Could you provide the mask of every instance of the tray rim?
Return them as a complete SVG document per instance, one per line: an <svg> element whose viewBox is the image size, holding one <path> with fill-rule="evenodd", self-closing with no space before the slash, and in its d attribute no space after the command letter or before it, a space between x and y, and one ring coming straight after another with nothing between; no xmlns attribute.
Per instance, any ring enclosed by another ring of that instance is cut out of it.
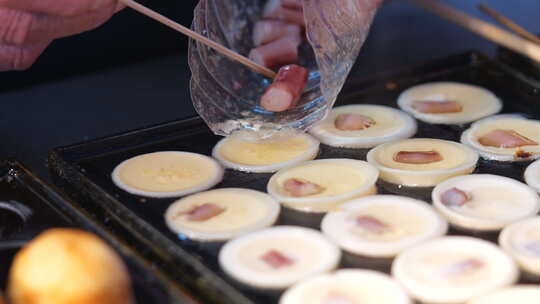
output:
<svg viewBox="0 0 540 304"><path fill-rule="evenodd" d="M147 245L156 244L160 247L157 253L161 258L174 264L179 259L188 258L180 262L192 264L195 270L200 270L198 274L204 276L203 281L207 281L208 272L215 277L209 282L214 284L217 279L221 288L227 287L238 293L238 289L233 287L185 250L163 235L151 225L136 215L115 198L89 179L86 179L86 186L99 193L99 195L113 201L115 205L111 206L94 199L93 203L104 209L109 216L120 222L126 229L135 234L138 241ZM52 149L49 153L48 161L50 170L53 174L65 179L71 174L78 178L87 178L78 166L72 163L73 154L70 160L69 153L84 154L82 147L88 153L94 148L119 139L126 141L135 136L147 137L159 130L161 135L165 132L173 132L181 127L183 132L181 137L185 136L187 132L200 132L209 130L198 116L170 121L98 138ZM490 63L496 63L496 66L512 76L529 85L535 87L529 80L521 78L517 71L494 60L480 52L472 50L465 52L435 59L366 77L359 77L350 79L343 88L340 98L346 98L351 95L358 94L358 87L371 87L382 80L386 80L394 78L403 78L410 74L412 70L425 69L438 72L437 66L451 67L466 67L477 64ZM234 303L253 303L242 295L238 298L233 293ZM69 168L70 172L61 172L60 168ZM138 146L130 142L129 150ZM170 141L172 137L167 137L162 141ZM452 60L452 66L448 66L448 60ZM77 161L83 161L85 157L79 157ZM355 87L355 93L349 92ZM150 143L146 142L141 144L147 145ZM182 255L177 255L179 250Z"/></svg>
<svg viewBox="0 0 540 304"><path fill-rule="evenodd" d="M132 248L127 241L122 240L112 233L104 226L93 218L88 212L81 208L62 191L44 181L32 171L22 162L12 157L8 158L0 159L0 169L3 174L6 169L5 175L11 176L36 195L59 215L75 226L75 228L85 230L95 234L106 242L124 259L128 258L144 271L153 275L157 281L164 286L169 296L174 296L171 303L198 303L193 299L186 292L179 289L178 286L160 271L154 268L150 262Z"/></svg>

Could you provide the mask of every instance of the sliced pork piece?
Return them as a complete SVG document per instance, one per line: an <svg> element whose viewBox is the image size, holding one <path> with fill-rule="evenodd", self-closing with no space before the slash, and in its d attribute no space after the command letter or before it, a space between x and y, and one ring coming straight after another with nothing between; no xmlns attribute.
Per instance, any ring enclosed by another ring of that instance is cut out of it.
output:
<svg viewBox="0 0 540 304"><path fill-rule="evenodd" d="M278 73L274 81L274 83L267 88L261 99L261 106L268 111L277 112L285 111L295 106L303 92L307 83L309 73L307 69L297 65L289 65L281 68Z"/></svg>
<svg viewBox="0 0 540 304"><path fill-rule="evenodd" d="M279 20L261 20L256 23L253 30L253 41L255 46L259 46L279 39L285 36L301 37L302 31L301 27L299 25L286 23Z"/></svg>
<svg viewBox="0 0 540 304"><path fill-rule="evenodd" d="M188 221L199 221L199 222L208 220L216 216L217 216L225 211L225 209L211 203L207 203L194 207L188 211L180 213L187 216Z"/></svg>
<svg viewBox="0 0 540 304"><path fill-rule="evenodd" d="M442 194L440 199L441 199L442 204L449 207L459 207L465 205L470 199L470 198L467 193L461 190L454 187L448 190L443 193Z"/></svg>
<svg viewBox="0 0 540 304"><path fill-rule="evenodd" d="M394 160L397 162L412 164L426 164L436 162L443 160L443 157L436 151L400 151L394 156Z"/></svg>
<svg viewBox="0 0 540 304"><path fill-rule="evenodd" d="M351 299L345 295L340 294L335 292L332 292L326 296L322 303L325 304L355 304L354 300Z"/></svg>
<svg viewBox="0 0 540 304"><path fill-rule="evenodd" d="M295 197L301 197L313 195L321 193L325 189L317 184L302 180L294 178L290 178L285 181L283 185L286 192L290 194Z"/></svg>
<svg viewBox="0 0 540 304"><path fill-rule="evenodd" d="M305 27L305 23L303 11L300 9L291 8L290 6L283 6L281 0L271 0L267 2L267 3L263 11L263 18L281 20L288 23L293 23ZM286 1L290 4L295 1Z"/></svg>
<svg viewBox="0 0 540 304"><path fill-rule="evenodd" d="M270 266L275 269L277 269L288 266L294 264L294 261L286 256L280 252L276 250L270 250L264 254L261 258L262 260Z"/></svg>
<svg viewBox="0 0 540 304"><path fill-rule="evenodd" d="M538 145L538 143L525 137L513 130L508 130L498 129L490 132L478 138L478 142L483 145L486 146L501 148L515 148L525 146Z"/></svg>
<svg viewBox="0 0 540 304"><path fill-rule="evenodd" d="M392 230L392 227L378 219L378 218L371 216L358 216L356 219L356 225L372 233L378 234L382 234L384 233Z"/></svg>
<svg viewBox="0 0 540 304"><path fill-rule="evenodd" d="M441 271L441 275L443 278L450 279L453 277L464 275L480 269L486 266L483 261L477 259L471 258L463 261L448 265Z"/></svg>
<svg viewBox="0 0 540 304"><path fill-rule="evenodd" d="M345 113L337 116L337 117L334 123L335 127L340 130L345 131L351 131L362 130L370 127L376 124L374 120L366 116L358 114L350 113Z"/></svg>
<svg viewBox="0 0 540 304"><path fill-rule="evenodd" d="M461 112L463 108L461 104L455 101L415 101L412 105L413 108L422 113L436 114L453 113Z"/></svg>
<svg viewBox="0 0 540 304"><path fill-rule="evenodd" d="M298 59L298 47L302 41L299 34L290 34L279 39L253 49L249 52L249 58L259 64L270 68L279 67L289 64L296 63Z"/></svg>

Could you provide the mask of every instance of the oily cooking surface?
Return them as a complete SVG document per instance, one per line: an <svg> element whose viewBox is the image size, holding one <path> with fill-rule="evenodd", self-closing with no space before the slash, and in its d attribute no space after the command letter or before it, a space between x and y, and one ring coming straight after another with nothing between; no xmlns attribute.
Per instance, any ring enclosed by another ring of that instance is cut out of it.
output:
<svg viewBox="0 0 540 304"><path fill-rule="evenodd" d="M123 160L144 153L167 150L188 151L210 155L213 147L221 138L210 133L208 129L201 124L181 122L165 126L146 134L140 133L113 140L120 147L112 150L105 147L105 143L96 143L84 157L66 150L65 156L82 169L86 178L94 182L105 192L113 196L115 200L126 207L177 246L201 260L216 275L226 280L234 290L240 291L254 303L275 303L280 295L254 292L237 285L224 274L217 264L217 257L218 250L214 247L182 239L168 230L163 220L163 214L166 209L175 199L149 199L125 193L113 185L109 177L113 168ZM356 83L353 79L338 100L337 105L357 103L386 105L396 108L397 96L404 90L414 85L430 81L456 81L478 85L493 91L505 103L503 113L524 113L533 117L540 117L540 105L537 101L539 94L491 64L473 64L462 58L453 57L442 62L407 71L399 76L393 76L377 81ZM251 174L227 170L223 182L216 188L233 187L241 187L266 191L266 185L271 174ZM426 137L458 141L461 133L467 126L430 125L420 122L418 131L415 137L426 138ZM499 174L522 180L522 173L528 162L509 164L480 160L476 172ZM364 160L367 150L359 149L341 149L322 145L317 159L334 158L350 158ZM291 210L283 210L278 223L318 227L321 218L305 216ZM419 190L412 192L405 189L393 189L379 186L379 193L397 193L426 199L426 191ZM354 266L345 261L343 266Z"/></svg>

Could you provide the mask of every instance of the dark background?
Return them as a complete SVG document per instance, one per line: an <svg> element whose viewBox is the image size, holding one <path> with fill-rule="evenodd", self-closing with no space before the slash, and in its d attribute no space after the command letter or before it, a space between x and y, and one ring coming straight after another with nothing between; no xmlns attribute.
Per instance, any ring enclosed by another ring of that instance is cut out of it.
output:
<svg viewBox="0 0 540 304"><path fill-rule="evenodd" d="M0 73L0 157L13 156L21 160L42 177L48 178L46 163L47 152L52 148L172 120L195 115L189 97L188 85L190 74L186 59L187 41L183 36L127 8L101 28L85 34L56 41L29 71ZM457 26L435 17L404 0L390 0L380 10L351 76L368 76L444 56L474 49L493 56L495 45ZM510 1L500 0L484 0L484 2L534 32L540 32L540 2L533 0ZM142 3L186 25L191 24L192 12L197 0L169 0L153 1L147 0ZM446 0L445 2L472 14L487 19L474 7L481 1L465 0Z"/></svg>

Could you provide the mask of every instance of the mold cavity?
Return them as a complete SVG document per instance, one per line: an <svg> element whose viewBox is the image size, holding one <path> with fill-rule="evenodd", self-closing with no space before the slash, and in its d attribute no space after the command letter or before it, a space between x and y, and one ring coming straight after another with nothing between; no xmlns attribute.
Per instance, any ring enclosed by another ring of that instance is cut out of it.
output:
<svg viewBox="0 0 540 304"><path fill-rule="evenodd" d="M26 221L32 213L30 209L24 205L15 201L0 201L0 239L6 239L19 232L22 231Z"/></svg>

